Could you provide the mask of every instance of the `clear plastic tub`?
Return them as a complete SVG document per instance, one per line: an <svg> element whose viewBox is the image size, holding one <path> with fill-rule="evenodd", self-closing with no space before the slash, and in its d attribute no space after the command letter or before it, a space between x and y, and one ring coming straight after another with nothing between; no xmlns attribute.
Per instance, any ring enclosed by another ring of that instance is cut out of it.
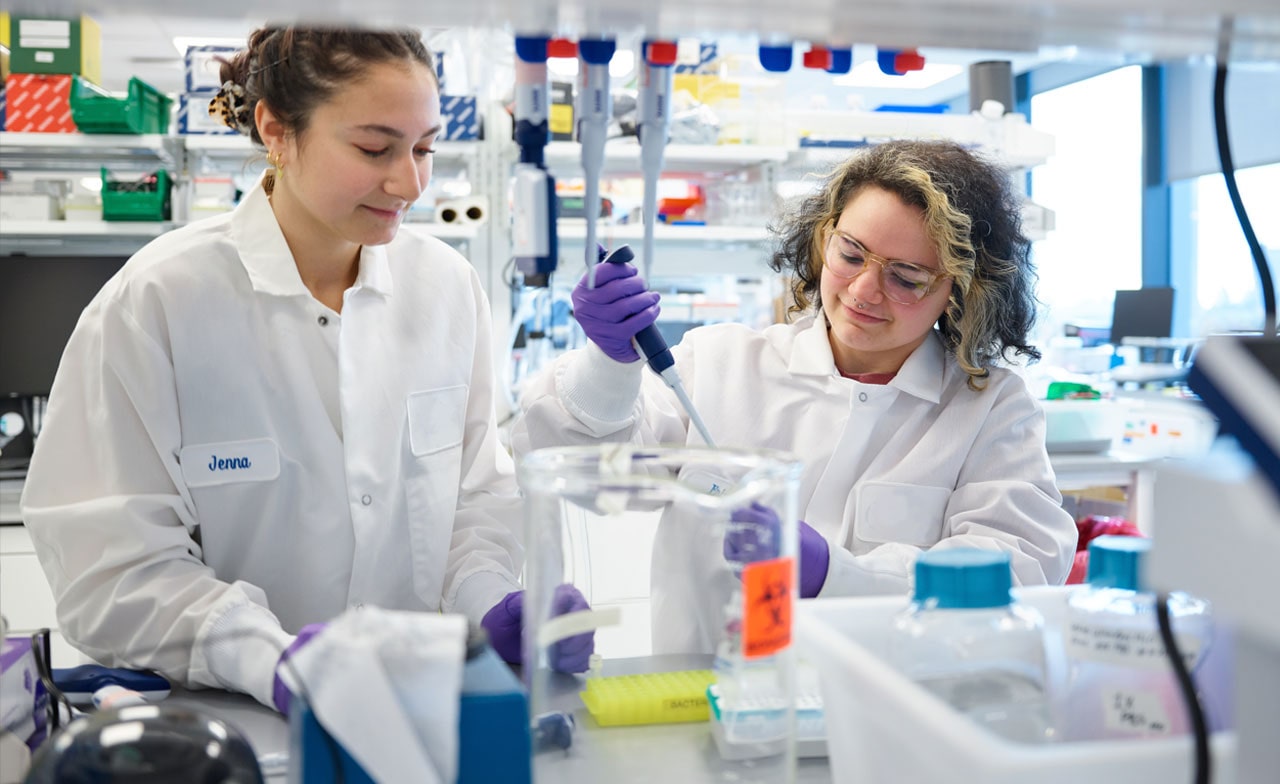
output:
<svg viewBox="0 0 1280 784"><path fill-rule="evenodd" d="M907 605L906 597L806 600L798 606L797 647L800 656L820 669L832 776L837 784L864 784L868 782L981 782L985 784L1122 784L1190 781L1194 748L1190 738L1065 742L1029 745L1006 740L979 726L903 675L886 656L892 617ZM1020 601L1038 610L1045 619L1051 683L1061 684L1066 669L1061 639L1068 595L1077 587L1045 587L1014 590ZM1236 735L1230 731L1212 735L1214 782L1236 781Z"/></svg>

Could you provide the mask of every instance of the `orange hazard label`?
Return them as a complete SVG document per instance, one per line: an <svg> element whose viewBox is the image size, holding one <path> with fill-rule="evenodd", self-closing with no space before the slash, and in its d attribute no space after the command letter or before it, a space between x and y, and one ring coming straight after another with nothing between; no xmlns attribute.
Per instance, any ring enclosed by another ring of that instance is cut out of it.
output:
<svg viewBox="0 0 1280 784"><path fill-rule="evenodd" d="M756 658L771 655L790 646L792 624L794 561L792 556L750 563L744 567L742 576L744 597L743 620L743 653L746 658Z"/></svg>

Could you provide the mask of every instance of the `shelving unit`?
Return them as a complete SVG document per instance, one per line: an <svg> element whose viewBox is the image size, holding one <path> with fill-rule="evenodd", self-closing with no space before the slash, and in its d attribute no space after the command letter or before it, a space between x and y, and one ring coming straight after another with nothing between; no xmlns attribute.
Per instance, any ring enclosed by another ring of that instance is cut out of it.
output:
<svg viewBox="0 0 1280 784"><path fill-rule="evenodd" d="M0 231L0 255L24 254L31 255L83 255L88 256L129 255L138 250L142 245L178 225L173 222L44 221L5 220Z"/></svg>
<svg viewBox="0 0 1280 784"><path fill-rule="evenodd" d="M0 227L0 255L130 255L159 235L187 221L188 211L183 187L192 177L213 172L256 176L266 162L246 137L209 135L156 135L7 133L0 133L0 169L26 173L47 173L55 177L78 173L97 177L100 167L142 170L165 168L178 174L174 197L173 222L38 221L5 220ZM446 172L474 169L479 156L476 142L441 142L436 147L437 169ZM475 225L452 225L412 222L415 231L427 233L453 243L472 243L482 235Z"/></svg>

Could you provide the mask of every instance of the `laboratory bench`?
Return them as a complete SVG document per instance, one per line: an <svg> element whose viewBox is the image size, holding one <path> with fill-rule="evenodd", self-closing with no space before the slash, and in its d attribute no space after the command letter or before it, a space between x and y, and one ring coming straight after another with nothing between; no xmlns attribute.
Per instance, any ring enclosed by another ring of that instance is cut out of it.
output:
<svg viewBox="0 0 1280 784"><path fill-rule="evenodd" d="M554 697L552 709L572 710L577 724L571 750L543 752L534 759L539 780L570 784L636 784L669 781L691 784L722 781L727 768L717 751L706 722L625 727L600 727L589 716L576 694L579 687L571 687ZM281 782L287 779L289 728L286 719L246 695L215 691L188 691L177 688L165 702L180 703L215 716L240 730L256 751L267 782ZM796 778L797 784L815 784L833 781L827 758L799 759ZM654 671L656 656L639 659L606 661L606 672ZM665 670L671 665L689 667L687 663L665 662L655 668ZM707 666L710 657L700 657L702 666ZM754 780L738 774L740 782ZM578 680L580 676L567 678L565 683Z"/></svg>

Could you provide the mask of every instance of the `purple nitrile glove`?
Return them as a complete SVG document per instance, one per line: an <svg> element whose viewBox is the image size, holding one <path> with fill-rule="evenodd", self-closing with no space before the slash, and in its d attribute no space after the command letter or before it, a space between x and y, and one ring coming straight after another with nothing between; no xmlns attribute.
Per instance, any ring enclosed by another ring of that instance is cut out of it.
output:
<svg viewBox="0 0 1280 784"><path fill-rule="evenodd" d="M631 363L640 358L631 341L635 335L655 322L660 311L658 294L647 290L646 285L633 265L626 263L601 263L595 269L595 288L589 288L590 272L586 273L573 290L571 295L576 319L589 339L603 350L606 355L618 362Z"/></svg>
<svg viewBox="0 0 1280 784"><path fill-rule="evenodd" d="M488 634L490 644L503 660L511 664L520 664L522 660L521 635L522 629L522 616L524 592L522 590L509 593L482 616L481 625Z"/></svg>
<svg viewBox="0 0 1280 784"><path fill-rule="evenodd" d="M522 660L521 639L524 591L516 591L508 594L484 615L481 624L488 632L491 646L509 664L520 664ZM594 652L594 632L587 632L560 641L554 645L551 654L551 665L554 670L567 673L585 672L588 668L590 655ZM573 585L561 584L554 591L552 613L556 616L575 611L591 609L585 598Z"/></svg>
<svg viewBox="0 0 1280 784"><path fill-rule="evenodd" d="M589 667L589 660L594 651L594 632L590 631L558 641L553 647L551 655L551 665L554 670L564 673L576 673L585 672ZM558 585L553 598L552 615L557 616L577 611L590 609L589 603L577 588L569 584Z"/></svg>
<svg viewBox="0 0 1280 784"><path fill-rule="evenodd" d="M743 507L733 510L723 543L724 557L733 565L735 572L740 573L742 567L749 563L777 557L780 551L780 520L773 509L754 501L749 507Z"/></svg>
<svg viewBox="0 0 1280 784"><path fill-rule="evenodd" d="M780 520L773 509L754 501L750 506L737 509L731 513L730 522L724 541L724 557L733 564L736 572L740 573L742 565L752 562L776 557L780 551ZM816 597L825 582L829 566L829 547L824 537L802 519L799 523L800 598Z"/></svg>
<svg viewBox="0 0 1280 784"><path fill-rule="evenodd" d="M299 632L296 638L285 650L281 655L276 665L273 686L273 702L276 708L284 715L288 717L292 693L283 681L280 674L283 664L326 627L327 623L315 623L304 626Z"/></svg>
<svg viewBox="0 0 1280 784"><path fill-rule="evenodd" d="M798 524L800 559L800 599L816 598L822 588L828 573L830 553L827 540L805 521L800 520Z"/></svg>

